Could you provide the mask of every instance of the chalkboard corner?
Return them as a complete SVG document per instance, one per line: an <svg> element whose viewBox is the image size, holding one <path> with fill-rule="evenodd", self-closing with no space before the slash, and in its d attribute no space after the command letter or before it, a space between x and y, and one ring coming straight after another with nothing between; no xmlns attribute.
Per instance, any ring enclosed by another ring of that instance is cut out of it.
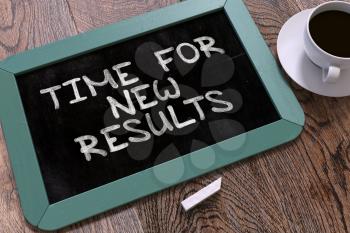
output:
<svg viewBox="0 0 350 233"><path fill-rule="evenodd" d="M303 128L305 124L305 115L303 111L303 110L299 104L295 104L297 105L291 107L292 110L295 110L292 112L290 111L282 113L282 117L283 119L295 124Z"/></svg>
<svg viewBox="0 0 350 233"><path fill-rule="evenodd" d="M49 206L49 204L45 205L47 206L42 206L42 208L33 209L29 209L22 207L23 216L28 224L37 229L44 230L46 230L42 228L41 229L39 225L41 220L45 214Z"/></svg>

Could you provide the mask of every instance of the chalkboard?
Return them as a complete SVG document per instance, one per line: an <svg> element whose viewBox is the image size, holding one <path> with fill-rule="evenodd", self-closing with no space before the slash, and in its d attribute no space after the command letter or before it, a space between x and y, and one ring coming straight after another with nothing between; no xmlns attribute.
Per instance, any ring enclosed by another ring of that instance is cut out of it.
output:
<svg viewBox="0 0 350 233"><path fill-rule="evenodd" d="M55 229L194 177L294 139L300 132L304 121L302 111L294 96L281 77L275 62L244 6L240 1L206 0L202 1L192 0L133 19L28 52L6 60L0 63L0 76L9 76L16 82L0 80L3 97L0 101L4 107L0 112L24 212L31 223L45 229ZM12 99L11 103L5 99Z"/></svg>
<svg viewBox="0 0 350 233"><path fill-rule="evenodd" d="M18 77L17 81L50 203L54 203L124 177L201 148L281 119L229 21L224 11L219 11L112 46L27 73ZM93 148L104 150L88 155L80 152L83 144L91 144L93 140L98 140L97 145ZM114 104L114 100L126 108L136 109L126 111ZM155 133L151 131L147 119L154 124ZM104 135L108 136L113 146L110 148ZM172 115L182 124L175 125ZM89 135L89 139L79 139L85 135ZM104 129L111 133L99 133ZM163 112L165 116L163 121L160 117ZM165 91L169 92L169 96L165 96ZM129 95L132 104L128 104ZM78 89L75 94L73 87ZM157 59L158 54L163 54Z"/></svg>

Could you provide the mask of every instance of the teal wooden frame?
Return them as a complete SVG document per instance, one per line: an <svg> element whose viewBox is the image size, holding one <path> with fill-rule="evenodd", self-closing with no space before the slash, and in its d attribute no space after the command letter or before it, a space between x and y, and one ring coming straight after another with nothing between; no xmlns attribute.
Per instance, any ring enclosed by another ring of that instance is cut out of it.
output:
<svg viewBox="0 0 350 233"><path fill-rule="evenodd" d="M297 137L302 130L304 123L304 114L294 95L282 77L279 69L273 57L244 5L241 0L190 0L110 25L10 57L0 63L0 116L23 213L29 223L42 229L49 230L54 230L145 196L174 185L175 183L164 184L156 181L153 168L148 169L135 174L50 205L47 196L22 104L16 81L14 76L54 63L147 33L184 21L219 10L224 10L229 18L261 78L271 98L281 117L281 120L211 146L216 152L215 164L209 168L201 170L195 169L191 164L191 157L200 154L204 160L208 155L208 147L192 153L156 166L159 172L168 173L177 169L180 160L184 168L184 174L176 183L182 182L292 140ZM242 140L246 143L235 151L226 151L221 149Z"/></svg>

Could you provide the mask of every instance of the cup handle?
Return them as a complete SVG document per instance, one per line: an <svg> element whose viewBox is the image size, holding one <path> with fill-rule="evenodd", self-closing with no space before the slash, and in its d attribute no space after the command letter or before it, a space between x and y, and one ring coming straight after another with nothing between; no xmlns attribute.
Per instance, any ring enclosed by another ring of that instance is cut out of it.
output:
<svg viewBox="0 0 350 233"><path fill-rule="evenodd" d="M324 69L323 70L323 82L328 83L335 83L338 79L339 78L341 73L341 69L340 68L336 66L330 65L328 68Z"/></svg>

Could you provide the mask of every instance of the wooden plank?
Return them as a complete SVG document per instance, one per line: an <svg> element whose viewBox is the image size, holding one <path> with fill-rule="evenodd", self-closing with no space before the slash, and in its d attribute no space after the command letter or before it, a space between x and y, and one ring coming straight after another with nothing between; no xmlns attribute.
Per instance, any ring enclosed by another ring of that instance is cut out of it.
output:
<svg viewBox="0 0 350 233"><path fill-rule="evenodd" d="M34 0L30 1L24 1L4 0L0 2L0 23L0 59L3 59L8 56L29 49L43 45L56 40L62 39L68 36L76 34L76 29L70 15L68 6L65 0L47 1Z"/></svg>
<svg viewBox="0 0 350 233"><path fill-rule="evenodd" d="M286 200L285 209L289 208L293 216L288 221L292 223L298 222L301 226L293 230L303 229L302 232L350 232L350 207L349 198L350 190L349 186L350 176L349 170L350 164L349 150L350 146L349 137L349 117L350 112L349 97L336 99L323 97L307 92L290 81L299 100L302 104L306 114L306 126L301 138L293 148L292 157L281 162L281 168L287 165L296 171L300 176L300 180L294 179L291 170L284 171L299 185L288 190L290 198L280 195ZM300 10L312 8L325 1L316 0L308 1L285 1L276 3L275 1L255 1L247 0L246 3L266 40L269 44L273 53L276 54L276 42L279 30L285 21ZM282 183L281 189L285 189L286 183ZM299 196L297 192L301 192L303 196ZM295 198L299 202L294 202ZM299 226L294 224L290 226Z"/></svg>
<svg viewBox="0 0 350 233"><path fill-rule="evenodd" d="M68 0L73 17L78 31L83 32L98 27L125 19L134 16L141 14L145 12L149 11L169 5L177 2L177 0L150 0L146 1L132 0L117 0L119 1L111 0L104 0L100 1L92 0L79 1L75 0Z"/></svg>
<svg viewBox="0 0 350 233"><path fill-rule="evenodd" d="M60 231L61 232L83 233L86 232L116 232L139 233L144 233L135 208L129 205L126 206L122 207L108 212L78 223Z"/></svg>

